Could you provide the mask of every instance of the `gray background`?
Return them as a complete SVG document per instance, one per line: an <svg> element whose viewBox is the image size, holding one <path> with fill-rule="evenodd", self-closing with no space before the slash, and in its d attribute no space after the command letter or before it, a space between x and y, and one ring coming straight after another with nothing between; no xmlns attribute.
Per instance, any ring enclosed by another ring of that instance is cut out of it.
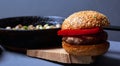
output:
<svg viewBox="0 0 120 66"><path fill-rule="evenodd" d="M67 17L71 14L78 11L85 10L96 10L106 15L109 19L112 25L116 25L120 26L120 6L119 8L120 4L119 5L120 1L120 0L0 0L0 18L12 17L19 16L58 16ZM119 34L120 32L112 31L107 31L109 35L109 40L120 41L120 36Z"/></svg>

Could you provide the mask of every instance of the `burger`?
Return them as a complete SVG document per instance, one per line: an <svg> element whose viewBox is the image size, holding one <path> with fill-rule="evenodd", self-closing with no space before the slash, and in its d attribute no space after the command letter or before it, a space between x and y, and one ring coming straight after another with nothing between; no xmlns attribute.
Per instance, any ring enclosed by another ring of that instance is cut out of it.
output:
<svg viewBox="0 0 120 66"><path fill-rule="evenodd" d="M108 41L107 42L108 36L107 31L106 33L103 29L103 27L109 26L110 24L108 18L103 14L97 11L89 10L84 10L86 11L82 11L76 12L71 15L63 21L61 28L58 32L58 35L62 37L62 46L66 51L67 52L70 54L78 56L96 56L101 55L107 52L109 48L110 45Z"/></svg>

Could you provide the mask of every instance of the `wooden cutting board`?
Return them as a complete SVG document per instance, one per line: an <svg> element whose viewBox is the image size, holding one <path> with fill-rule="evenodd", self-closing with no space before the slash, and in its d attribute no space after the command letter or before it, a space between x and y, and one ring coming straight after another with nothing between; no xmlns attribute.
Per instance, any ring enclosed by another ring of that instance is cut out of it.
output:
<svg viewBox="0 0 120 66"><path fill-rule="evenodd" d="M44 59L57 62L62 63L72 64L71 63L75 64L73 63L78 64L90 64L94 62L95 60L95 58L91 56L76 56L68 54L63 48L53 48L51 49L32 49L34 50L30 49L32 50L27 50L27 55L31 57L39 58L40 59Z"/></svg>

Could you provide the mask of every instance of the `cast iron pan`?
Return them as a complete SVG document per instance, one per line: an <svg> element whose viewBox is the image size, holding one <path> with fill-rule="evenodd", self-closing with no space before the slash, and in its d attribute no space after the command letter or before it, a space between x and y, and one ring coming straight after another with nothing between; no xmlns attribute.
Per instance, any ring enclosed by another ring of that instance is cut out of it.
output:
<svg viewBox="0 0 120 66"><path fill-rule="evenodd" d="M53 25L58 24L56 23L62 24L62 23L64 19L64 18L57 16L23 16L19 17L14 17L4 18L0 19L0 44L3 46L8 46L18 48L24 48L28 49L45 48L52 47L61 46L61 37L57 36L57 32L60 28L51 29L37 30L9 30L5 29L6 26L10 26L13 27L19 24L26 25L32 25L30 24L34 25L41 24L41 25L48 24Z"/></svg>

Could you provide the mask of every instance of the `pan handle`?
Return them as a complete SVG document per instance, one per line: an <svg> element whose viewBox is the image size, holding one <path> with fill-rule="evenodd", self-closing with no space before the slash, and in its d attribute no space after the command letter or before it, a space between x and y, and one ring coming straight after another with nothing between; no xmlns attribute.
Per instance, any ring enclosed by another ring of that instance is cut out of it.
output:
<svg viewBox="0 0 120 66"><path fill-rule="evenodd" d="M119 31L120 31L120 26L117 26L111 25L107 27L103 27L103 29L108 30Z"/></svg>

